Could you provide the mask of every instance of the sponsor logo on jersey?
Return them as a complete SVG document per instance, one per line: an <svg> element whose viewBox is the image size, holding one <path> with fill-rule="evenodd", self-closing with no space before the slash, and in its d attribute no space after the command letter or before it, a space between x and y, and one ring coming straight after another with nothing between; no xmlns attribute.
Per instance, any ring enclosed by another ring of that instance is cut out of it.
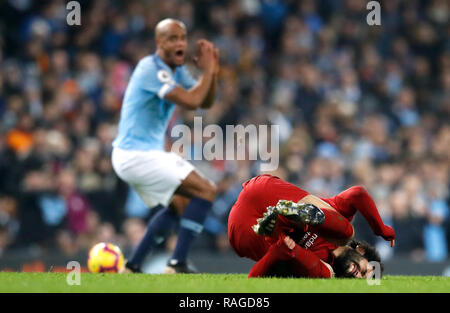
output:
<svg viewBox="0 0 450 313"><path fill-rule="evenodd" d="M307 231L301 240L300 239L299 245L305 248L306 249L310 248L318 237L318 235L314 233L308 232Z"/></svg>

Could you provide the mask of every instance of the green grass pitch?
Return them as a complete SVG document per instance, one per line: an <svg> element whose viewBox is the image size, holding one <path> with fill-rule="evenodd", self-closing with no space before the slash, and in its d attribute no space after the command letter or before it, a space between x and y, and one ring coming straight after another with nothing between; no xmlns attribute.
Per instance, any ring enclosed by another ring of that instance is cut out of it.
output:
<svg viewBox="0 0 450 313"><path fill-rule="evenodd" d="M7 293L35 292L52 293L62 292L67 293L93 293L97 292L108 293L239 293L339 293L353 292L360 293L427 293L431 292L444 293L450 293L450 277L418 276L384 276L379 285L368 285L367 280L349 279L322 279L268 278L248 279L246 275L240 274L189 274L169 275L129 274L98 274L82 273L80 279L80 285L68 285L67 280L67 274L59 273L14 273L0 272L0 293Z"/></svg>

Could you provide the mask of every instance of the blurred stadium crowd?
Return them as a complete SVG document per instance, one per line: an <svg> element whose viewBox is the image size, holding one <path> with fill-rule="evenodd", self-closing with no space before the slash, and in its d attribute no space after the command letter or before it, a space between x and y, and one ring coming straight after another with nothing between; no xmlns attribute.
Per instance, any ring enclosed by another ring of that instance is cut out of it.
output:
<svg viewBox="0 0 450 313"><path fill-rule="evenodd" d="M274 174L320 196L331 196L352 185L363 184L374 198L384 220L397 231L397 245L393 250L373 236L367 223L358 216L354 222L358 237L378 245L385 258L404 254L416 260L442 261L448 258L449 243L450 89L450 6L446 0L397 0L381 1L381 26L367 26L366 0L281 1L277 0L118 1L112 0L81 1L82 26L67 26L65 1L6 0L0 3L0 254L18 250L48 251L56 249L69 256L100 241L114 241L126 249L135 246L145 231L145 223L151 214L135 193L114 174L110 161L111 143L115 136L122 98L131 72L140 58L155 51L153 29L158 21L167 17L180 18L187 26L191 57L195 54L195 41L202 37L212 40L221 50L221 71L217 102L208 112L176 112L171 124L192 124L194 114L203 116L203 125L280 124L280 165ZM210 249L227 250L226 226L228 213L240 190L241 183L258 173L257 161L217 161L192 161L202 171L219 185L219 195L207 222L202 242Z"/></svg>

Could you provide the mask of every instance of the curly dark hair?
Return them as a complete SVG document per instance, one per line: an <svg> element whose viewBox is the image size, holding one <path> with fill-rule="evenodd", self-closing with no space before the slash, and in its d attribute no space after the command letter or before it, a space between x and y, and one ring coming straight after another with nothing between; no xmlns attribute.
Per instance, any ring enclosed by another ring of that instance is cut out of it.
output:
<svg viewBox="0 0 450 313"><path fill-rule="evenodd" d="M358 247L363 250L364 250L363 256L370 262L371 261L375 261L379 263L380 264L381 274L382 275L384 271L384 265L381 261L381 258L379 253L375 247L367 242L355 239L354 239L347 245L354 249Z"/></svg>

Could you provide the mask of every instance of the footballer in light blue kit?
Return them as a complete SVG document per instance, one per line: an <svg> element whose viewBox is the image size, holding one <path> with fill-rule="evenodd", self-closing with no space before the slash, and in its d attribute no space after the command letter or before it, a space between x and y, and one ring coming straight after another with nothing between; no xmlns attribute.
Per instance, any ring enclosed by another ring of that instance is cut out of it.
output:
<svg viewBox="0 0 450 313"><path fill-rule="evenodd" d="M164 150L164 137L168 123L177 104L164 99L167 94L178 85L186 89L192 88L196 83L188 71L185 65L177 67L174 72L156 53L145 57L137 65L132 75L124 97L119 126L118 135L112 146L127 150L139 150L143 151L154 150Z"/></svg>
<svg viewBox="0 0 450 313"><path fill-rule="evenodd" d="M155 28L156 52L140 60L131 77L123 101L117 136L113 142L112 163L116 174L134 188L149 208L158 207L158 211L150 220L143 239L126 263L126 270L132 272L141 272L140 268L145 257L174 227L176 223L180 223L177 245L171 258L168 263L164 273L181 273L192 272L186 261L190 247L196 236L202 231L204 221L215 197L216 186L198 173L194 166L173 152L165 152L164 147L165 132L176 105L189 110L200 108L209 108L214 103L217 76L219 68L218 59L218 49L209 41L202 39L197 42L198 52L196 64L203 73L196 82L190 74L184 64L187 45L186 28L182 22L174 19L164 19Z"/></svg>

